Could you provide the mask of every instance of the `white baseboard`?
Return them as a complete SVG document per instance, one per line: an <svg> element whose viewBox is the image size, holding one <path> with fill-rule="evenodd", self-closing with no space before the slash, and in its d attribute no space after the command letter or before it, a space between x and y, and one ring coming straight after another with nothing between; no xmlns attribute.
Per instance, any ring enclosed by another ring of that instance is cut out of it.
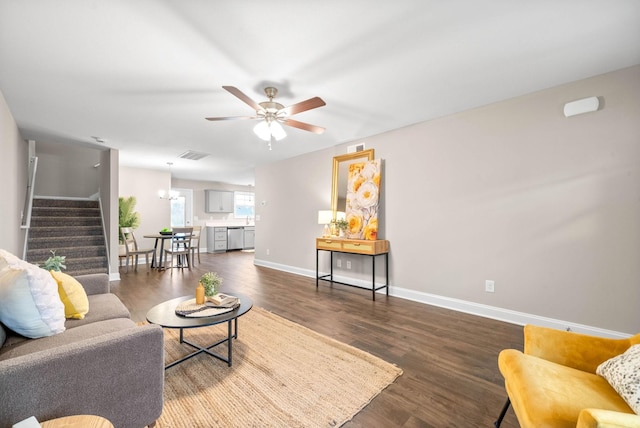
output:
<svg viewBox="0 0 640 428"><path fill-rule="evenodd" d="M398 287L389 286L389 295L417 302L501 321L517 325L532 324L562 330L567 330L596 336L616 338L628 338L629 334L571 322L511 310L443 296ZM275 263L263 260L255 259L254 264L258 266L262 266L300 275L315 278L315 270L303 269ZM359 281L334 275L336 281L352 283L365 288L371 288L371 282ZM378 293L386 293L386 290L379 290ZM329 272L320 272L324 274ZM383 284L375 284L378 286Z"/></svg>

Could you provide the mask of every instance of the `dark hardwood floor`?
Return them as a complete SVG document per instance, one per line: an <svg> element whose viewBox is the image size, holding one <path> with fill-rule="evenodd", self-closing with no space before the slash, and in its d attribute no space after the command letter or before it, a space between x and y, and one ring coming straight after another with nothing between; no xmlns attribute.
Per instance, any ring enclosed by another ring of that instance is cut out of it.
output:
<svg viewBox="0 0 640 428"><path fill-rule="evenodd" d="M201 254L201 262L191 269L147 273L144 265L140 265L137 272L121 273L121 281L112 282L112 290L128 307L135 321L143 321L149 308L170 298L193 294L201 273L214 270L224 278L223 290L230 293L241 292L252 296L254 304L316 331L364 350L400 367L404 373L349 422L345 427L491 427L506 399L501 375L497 367L497 354L504 348L522 349L522 327L393 297L378 295L373 303L369 291L323 282L316 292L315 279L255 266L253 253L231 252L219 254ZM511 408L502 424L503 428L518 427L516 419Z"/></svg>

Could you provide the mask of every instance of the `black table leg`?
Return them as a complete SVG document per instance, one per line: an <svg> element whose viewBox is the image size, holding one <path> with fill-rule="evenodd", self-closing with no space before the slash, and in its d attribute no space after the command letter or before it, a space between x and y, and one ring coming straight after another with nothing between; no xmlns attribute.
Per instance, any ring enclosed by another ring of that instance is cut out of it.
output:
<svg viewBox="0 0 640 428"><path fill-rule="evenodd" d="M375 301L376 288L375 283L375 261L376 257L374 254L372 257L372 300Z"/></svg>

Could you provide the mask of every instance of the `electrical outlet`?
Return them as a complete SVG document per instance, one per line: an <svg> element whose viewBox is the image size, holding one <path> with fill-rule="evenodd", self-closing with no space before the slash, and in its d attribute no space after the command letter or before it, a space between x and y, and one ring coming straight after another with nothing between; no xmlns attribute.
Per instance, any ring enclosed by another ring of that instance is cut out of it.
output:
<svg viewBox="0 0 640 428"><path fill-rule="evenodd" d="M485 283L485 292L488 292L493 293L495 290L495 282L492 280L486 280Z"/></svg>
<svg viewBox="0 0 640 428"><path fill-rule="evenodd" d="M266 255L270 255L270 249L266 249Z"/></svg>
<svg viewBox="0 0 640 428"><path fill-rule="evenodd" d="M338 259L337 262L337 267L341 267L342 265L341 259Z"/></svg>
<svg viewBox="0 0 640 428"><path fill-rule="evenodd" d="M351 269L351 261L348 260L346 263L346 265L347 269Z"/></svg>

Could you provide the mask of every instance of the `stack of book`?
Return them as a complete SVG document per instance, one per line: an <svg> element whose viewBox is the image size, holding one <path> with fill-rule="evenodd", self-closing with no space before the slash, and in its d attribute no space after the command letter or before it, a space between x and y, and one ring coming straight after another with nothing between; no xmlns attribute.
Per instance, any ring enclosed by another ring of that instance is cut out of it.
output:
<svg viewBox="0 0 640 428"><path fill-rule="evenodd" d="M219 293L212 296L207 296L205 299L205 305L210 307L223 308L228 308L238 306L240 302L238 297L229 295L227 294Z"/></svg>

